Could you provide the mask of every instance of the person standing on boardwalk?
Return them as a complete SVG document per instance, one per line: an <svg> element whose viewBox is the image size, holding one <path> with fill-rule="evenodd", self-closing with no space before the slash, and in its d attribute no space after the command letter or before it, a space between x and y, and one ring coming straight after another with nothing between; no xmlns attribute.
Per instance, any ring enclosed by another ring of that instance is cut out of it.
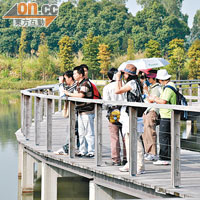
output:
<svg viewBox="0 0 200 200"><path fill-rule="evenodd" d="M170 129L171 109L160 109L160 114L161 118L160 122L159 139L160 147L159 158L160 159L153 163L153 164L158 165L166 165L170 164L171 156L171 136ZM174 83L170 81L171 75L169 75L166 69L162 69L157 72L157 76L156 77L159 81L163 87L160 97L154 96L150 96L149 99L152 102L159 104L176 104L176 95L174 91L169 88L165 88L166 85L172 86L176 89L175 85Z"/></svg>
<svg viewBox="0 0 200 200"><path fill-rule="evenodd" d="M119 166L121 165L120 150L120 141L119 132L123 131L122 130L122 124L118 122L111 123L109 120L109 127L111 146L111 153L112 163L106 162L107 166L108 164L112 165ZM103 100L108 101L124 101L124 95L122 94L115 94L116 83L115 76L115 74L119 71L115 68L111 68L107 73L110 83L103 88ZM123 148L123 161L121 162L126 162L126 152L125 143L123 135L122 134ZM120 110L121 108L117 106L108 106L108 111L111 110L118 109Z"/></svg>
<svg viewBox="0 0 200 200"><path fill-rule="evenodd" d="M76 89L76 84L73 77L73 72L72 70L68 70L63 74L64 75L59 77L59 88L60 96L62 97L66 96L65 91L72 92ZM54 152L55 154L59 155L63 155L67 153L68 153L69 141L69 135L67 135L67 143L61 148ZM63 112L63 117L68 117L68 104L66 100L64 106L62 113ZM78 141L78 138L77 139Z"/></svg>
<svg viewBox="0 0 200 200"><path fill-rule="evenodd" d="M146 155L145 160L151 161L155 161L158 160L157 153L157 142L156 127L156 123L158 119L159 113L159 109L148 107L144 113L143 117L144 125L144 132L142 136ZM153 96L158 97L160 96L161 88L159 83L157 83L156 79L157 71L155 70L150 70L146 75L147 78L150 84L148 88L148 91L144 92L147 94L147 98L145 100L149 103L151 103L148 98L148 96Z"/></svg>
<svg viewBox="0 0 200 200"><path fill-rule="evenodd" d="M139 95L142 99L141 88L141 87L136 74L136 68L135 66L131 64L127 64L124 70L124 78L127 82L123 87L122 85L122 81L121 77L122 73L121 71L116 74L116 83L117 81L115 92L117 94L125 94L125 101L128 101L128 92L130 92L134 94L138 97ZM120 120L122 123L122 131L125 136L126 151L127 155L127 160L128 162L122 167L118 169L122 172L128 172L129 170L129 133L130 135L129 131L129 117L126 111L126 107L122 107ZM137 126L138 138L137 142L138 146L137 151L137 174L143 174L144 172L144 151L141 139L141 135L143 132L143 122L142 117L138 117L137 120Z"/></svg>
<svg viewBox="0 0 200 200"><path fill-rule="evenodd" d="M79 148L79 153L76 155L80 157L84 156L89 157L94 157L95 147L94 125L94 104L92 103L85 103L77 102L76 105L76 109L78 113L78 128L80 145ZM73 72L73 76L76 81L77 85L76 89L73 94L65 90L65 94L70 97L74 97L91 99L93 98L93 94L92 87L89 81L85 79L85 75L83 67L79 66L78 66L74 68Z"/></svg>

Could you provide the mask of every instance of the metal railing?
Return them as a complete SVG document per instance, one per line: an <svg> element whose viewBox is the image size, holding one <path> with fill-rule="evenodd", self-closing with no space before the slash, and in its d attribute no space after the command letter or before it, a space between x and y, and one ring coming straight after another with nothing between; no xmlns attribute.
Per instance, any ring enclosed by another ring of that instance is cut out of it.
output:
<svg viewBox="0 0 200 200"><path fill-rule="evenodd" d="M137 172L137 146L136 142L137 134L137 110L143 107L149 107L170 109L172 110L171 125L171 182L173 187L177 187L180 186L181 179L180 160L180 152L181 148L180 141L180 122L181 124L180 115L180 111L185 111L198 113L198 116L200 116L200 107L189 106L171 105L152 104L131 102L116 102L99 100L78 98L68 98L67 101L69 101L69 120L70 128L69 132L70 136L69 147L69 158L75 158L75 103L80 102L95 103L95 160L96 166L102 166L102 111L103 105L112 105L129 106L130 138L129 142L130 148L130 176L134 176ZM55 101L58 101L58 111L61 111L62 102L67 100L65 98L61 98L58 96L54 95L53 86L41 88L42 87L25 90L21 91L21 132L25 135L26 140L30 140L30 129L32 122L32 98L34 98L34 112L35 134L34 140L36 145L40 145L40 133L41 129L40 125L44 117L46 118L47 133L47 145L46 147L47 151L52 151L52 115L55 111ZM197 94L199 95L196 99L200 102L200 93ZM198 82L198 91L200 91L200 86Z"/></svg>

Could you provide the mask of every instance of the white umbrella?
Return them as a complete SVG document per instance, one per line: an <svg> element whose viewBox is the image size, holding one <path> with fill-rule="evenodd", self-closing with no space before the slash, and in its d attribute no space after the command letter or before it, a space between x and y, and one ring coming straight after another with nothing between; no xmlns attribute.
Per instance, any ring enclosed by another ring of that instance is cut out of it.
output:
<svg viewBox="0 0 200 200"><path fill-rule="evenodd" d="M124 68L125 68L127 64L133 64L138 70L149 69L161 67L165 66L171 63L168 62L168 61L162 58L143 58L145 59L131 60L130 60L126 62L122 63L118 69L120 72L120 70L124 70Z"/></svg>
<svg viewBox="0 0 200 200"><path fill-rule="evenodd" d="M129 60L125 62L124 62L119 66L118 71L123 71L125 68L127 64L133 64L131 63L135 60Z"/></svg>

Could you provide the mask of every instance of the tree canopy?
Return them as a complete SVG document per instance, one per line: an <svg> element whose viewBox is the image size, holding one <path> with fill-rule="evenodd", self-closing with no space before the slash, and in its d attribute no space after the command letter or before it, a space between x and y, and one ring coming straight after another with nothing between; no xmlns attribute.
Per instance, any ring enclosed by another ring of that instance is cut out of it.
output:
<svg viewBox="0 0 200 200"><path fill-rule="evenodd" d="M40 43L40 33L45 32L47 42L50 51L59 52L59 47L58 43L62 37L67 35L74 41L73 48L75 54L82 48L84 39L89 33L93 33L96 36L101 36L103 43L109 46L111 54L122 54L126 53L128 46L128 38L132 38L134 40L135 50L137 51L141 50L144 51L146 42L147 44L151 39L157 41L161 44L162 52L163 54L167 52L168 44L171 40L176 38L185 39L186 35L189 35L189 29L185 19L181 13L181 8L183 0L138 0L137 2L143 5L144 9L138 12L135 18L125 7L126 0L78 0L72 0L61 4L59 11L59 15L55 21L51 24L49 28L27 28L27 42L26 53L31 54L29 53L33 50L37 51ZM21 33L21 28L13 27L11 20L4 20L1 17L0 21L0 37L1 41L0 48L0 53L5 53L13 56L17 54L18 51ZM0 2L0 17L4 15L6 11L10 9L18 0L5 0ZM44 3L44 1L39 0L35 1L40 4ZM169 7L170 5L170 9L165 9Z"/></svg>

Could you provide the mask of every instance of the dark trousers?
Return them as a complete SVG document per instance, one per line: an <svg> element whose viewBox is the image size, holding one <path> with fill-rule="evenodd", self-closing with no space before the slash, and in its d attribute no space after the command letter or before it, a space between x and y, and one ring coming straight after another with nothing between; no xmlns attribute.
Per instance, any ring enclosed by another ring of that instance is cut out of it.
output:
<svg viewBox="0 0 200 200"><path fill-rule="evenodd" d="M159 137L160 149L159 156L160 160L171 160L171 137L170 128L171 130L170 125L170 119L166 118L161 118L160 123Z"/></svg>

